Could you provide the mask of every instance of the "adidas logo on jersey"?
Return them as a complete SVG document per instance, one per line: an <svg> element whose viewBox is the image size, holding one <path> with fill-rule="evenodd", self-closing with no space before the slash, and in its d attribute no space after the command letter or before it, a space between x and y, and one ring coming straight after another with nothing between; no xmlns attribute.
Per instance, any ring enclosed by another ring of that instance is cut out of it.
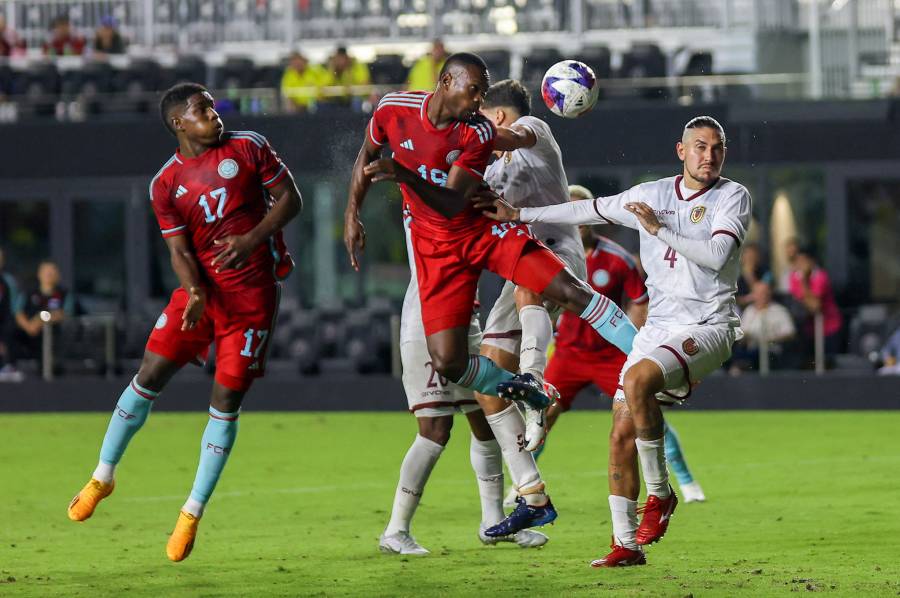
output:
<svg viewBox="0 0 900 598"><path fill-rule="evenodd" d="M399 145L403 148L412 151L414 150L414 145L412 139L408 139L403 142Z"/></svg>
<svg viewBox="0 0 900 598"><path fill-rule="evenodd" d="M180 185L179 185L176 191L175 195L176 199L179 198L188 192L188 191L184 186Z"/></svg>

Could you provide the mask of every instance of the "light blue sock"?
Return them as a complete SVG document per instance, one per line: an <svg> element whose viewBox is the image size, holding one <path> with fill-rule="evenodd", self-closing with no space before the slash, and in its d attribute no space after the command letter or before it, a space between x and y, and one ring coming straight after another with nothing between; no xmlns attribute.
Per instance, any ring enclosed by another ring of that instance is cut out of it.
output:
<svg viewBox="0 0 900 598"><path fill-rule="evenodd" d="M158 392L151 391L139 385L136 376L122 393L118 401L105 434L100 453L100 461L108 465L114 465L119 462L128 444L136 432L143 426L150 412L154 399L158 396Z"/></svg>
<svg viewBox="0 0 900 598"><path fill-rule="evenodd" d="M470 355L467 368L456 384L483 394L497 396L497 385L513 378L514 374L497 366L491 359L478 355Z"/></svg>
<svg viewBox="0 0 900 598"><path fill-rule="evenodd" d="M626 355L630 353L637 330L628 318L615 302L600 294L595 292L586 309L579 316L586 321L606 340L620 349Z"/></svg>
<svg viewBox="0 0 900 598"><path fill-rule="evenodd" d="M666 422L664 425L665 456L670 469L676 477L680 486L693 482L693 477L684 458L679 441L678 437L674 429Z"/></svg>
<svg viewBox="0 0 900 598"><path fill-rule="evenodd" d="M209 412L210 418L201 440L201 453L197 472L190 496L190 499L203 505L207 503L215 487L235 442L238 430L238 418L241 410L231 413L222 412L210 407Z"/></svg>

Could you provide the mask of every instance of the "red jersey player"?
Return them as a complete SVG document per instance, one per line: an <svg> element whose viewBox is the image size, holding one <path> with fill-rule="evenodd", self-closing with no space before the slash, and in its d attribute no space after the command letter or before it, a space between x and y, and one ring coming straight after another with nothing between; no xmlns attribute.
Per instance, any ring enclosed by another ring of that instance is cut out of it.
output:
<svg viewBox="0 0 900 598"><path fill-rule="evenodd" d="M280 279L288 275L294 265L282 241L281 230L301 209L302 201L291 174L262 135L248 131L225 132L210 93L201 85L185 82L166 91L159 105L163 121L180 146L150 182L150 199L181 287L176 289L150 335L140 369L118 400L101 448L100 461L89 482L69 504L68 518L80 522L90 517L99 501L114 491L114 470L128 443L147 418L153 401L176 372L216 343L216 374L210 404L210 419L201 441L200 461L194 484L167 544L167 556L174 561L184 560L192 550L199 520L235 442L241 402L253 379L262 375L279 303Z"/></svg>
<svg viewBox="0 0 900 598"><path fill-rule="evenodd" d="M358 269L358 254L364 247L366 237L358 215L371 182L390 179L400 183L405 209L411 217L410 230L427 345L435 370L449 380L488 396L478 399L509 466L513 481L521 495L517 509L500 523L484 531L487 536L499 537L554 520L557 514L544 491L544 485L530 452L523 451L518 440L524 436L524 419L509 399L520 398L542 409L550 403L541 385L528 374L515 376L486 357L468 354L467 331L480 271L486 268L586 318L595 330L628 352L636 330L614 303L571 275L552 252L532 238L527 228L516 223L494 224L470 202L480 185L492 150L509 149L503 144L521 134L511 129L500 130L478 113L490 80L484 61L472 53L458 53L447 58L434 93L412 91L388 94L377 107L368 126L365 141L354 164L345 218L345 241L352 266ZM394 153L392 158L378 159L382 146L389 145Z"/></svg>

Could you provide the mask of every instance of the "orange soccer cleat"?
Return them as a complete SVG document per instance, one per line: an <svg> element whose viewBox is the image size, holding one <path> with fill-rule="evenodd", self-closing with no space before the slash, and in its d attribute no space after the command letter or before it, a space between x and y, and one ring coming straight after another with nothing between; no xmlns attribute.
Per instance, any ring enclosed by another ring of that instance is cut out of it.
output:
<svg viewBox="0 0 900 598"><path fill-rule="evenodd" d="M108 496L113 492L115 485L115 480L108 483L102 482L96 479L92 478L72 500L69 505L67 511L68 517L73 521L83 521L91 517L99 502Z"/></svg>
<svg viewBox="0 0 900 598"><path fill-rule="evenodd" d="M166 549L167 555L170 560L174 562L178 562L183 560L189 556L193 548L196 536L200 518L181 510L174 530L169 538Z"/></svg>

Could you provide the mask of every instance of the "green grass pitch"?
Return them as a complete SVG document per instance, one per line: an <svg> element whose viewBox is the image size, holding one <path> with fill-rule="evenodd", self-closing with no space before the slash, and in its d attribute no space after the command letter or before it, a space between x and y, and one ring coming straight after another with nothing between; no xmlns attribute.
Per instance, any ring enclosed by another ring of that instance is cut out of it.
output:
<svg viewBox="0 0 900 598"><path fill-rule="evenodd" d="M86 524L67 521L65 506L91 473L109 414L0 415L0 459L4 473L0 489L0 596L343 596L565 596L581 594L628 596L772 596L811 592L847 596L900 595L900 484L899 413L818 413L772 412L671 413L691 466L709 496L709 503L680 505L665 540L648 550L648 567L594 571L586 563L607 552L610 530L605 471L609 415L605 412L574 412L563 417L540 464L561 518L543 530L552 537L544 549L527 551L514 546L482 547L476 536L480 514L476 488L468 457L469 435L463 418L457 418L455 435L433 474L412 530L432 554L421 559L379 554L376 540L387 520L401 460L414 434L413 418L403 413L280 414L252 412L243 413L236 449L205 515L193 556L179 565L166 561L165 542L193 479L206 414L154 414L128 450L117 477L118 487Z"/></svg>

